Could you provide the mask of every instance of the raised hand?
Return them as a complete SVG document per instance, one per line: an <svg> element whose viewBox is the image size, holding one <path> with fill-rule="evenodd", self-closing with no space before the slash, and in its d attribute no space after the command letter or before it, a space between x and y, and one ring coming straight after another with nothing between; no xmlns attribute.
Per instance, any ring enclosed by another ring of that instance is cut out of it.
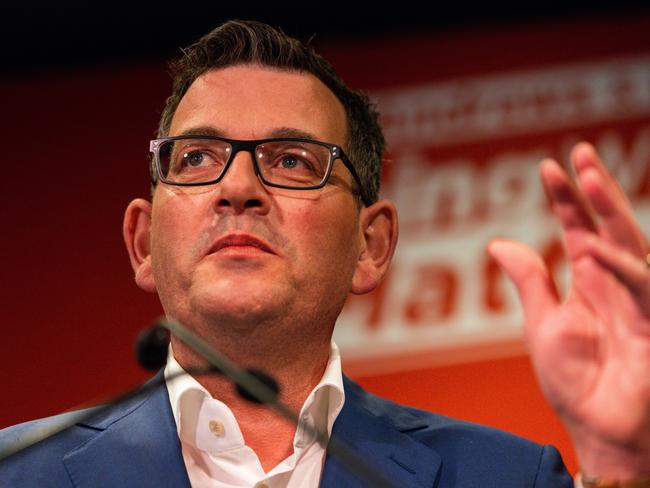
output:
<svg viewBox="0 0 650 488"><path fill-rule="evenodd" d="M585 142L573 147L571 159L576 175L576 184L558 163L549 159L541 162L541 178L552 203L553 210L561 224L571 271L571 286L566 298L559 297L551 276L539 255L527 246L513 241L494 240L488 250L516 285L523 306L525 319L524 335L540 384L548 400L561 417L573 439L582 471L590 475L626 480L650 475L650 267L648 263L650 245L638 225L628 200L618 184L603 165L593 147Z"/></svg>

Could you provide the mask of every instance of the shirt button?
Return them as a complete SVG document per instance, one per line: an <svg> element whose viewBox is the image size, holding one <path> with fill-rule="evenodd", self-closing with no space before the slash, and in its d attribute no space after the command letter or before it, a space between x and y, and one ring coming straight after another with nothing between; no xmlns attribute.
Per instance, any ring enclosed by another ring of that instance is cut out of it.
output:
<svg viewBox="0 0 650 488"><path fill-rule="evenodd" d="M222 422L221 422L217 420L211 420L209 423L209 428L212 433L218 437L224 437L225 435L225 428Z"/></svg>

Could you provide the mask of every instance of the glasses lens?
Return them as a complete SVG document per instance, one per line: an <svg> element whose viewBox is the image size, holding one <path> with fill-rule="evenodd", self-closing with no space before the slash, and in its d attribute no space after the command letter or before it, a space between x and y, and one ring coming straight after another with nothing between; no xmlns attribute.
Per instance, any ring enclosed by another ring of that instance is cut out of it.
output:
<svg viewBox="0 0 650 488"><path fill-rule="evenodd" d="M159 158L162 175L169 181L175 183L199 183L208 182L219 178L230 156L232 149L230 145L224 141L194 138L166 141L159 147Z"/></svg>
<svg viewBox="0 0 650 488"><path fill-rule="evenodd" d="M326 177L330 160L330 152L328 148L319 144L307 142L281 140L261 144L256 147L256 157L263 179L270 183L289 187L300 188L320 185Z"/></svg>

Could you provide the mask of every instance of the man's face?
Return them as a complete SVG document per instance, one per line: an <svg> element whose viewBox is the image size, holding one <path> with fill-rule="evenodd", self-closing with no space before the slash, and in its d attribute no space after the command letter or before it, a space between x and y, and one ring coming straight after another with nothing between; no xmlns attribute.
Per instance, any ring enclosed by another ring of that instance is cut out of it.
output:
<svg viewBox="0 0 650 488"><path fill-rule="evenodd" d="M155 286L167 315L190 324L195 320L226 323L246 327L267 320L275 321L303 319L333 323L347 294L360 251L361 237L355 197L346 185L328 184L324 189L303 191L264 187L255 174L250 153L240 151L220 184L189 188L159 184L153 199L151 227L151 261ZM306 132L319 140L345 146L346 134L345 111L336 97L315 76L250 65L243 65L207 72L196 80L182 99L172 121L170 135L180 135L189 131L214 132L231 139L264 139L288 129ZM333 178L349 183L352 177L342 163L336 161Z"/></svg>

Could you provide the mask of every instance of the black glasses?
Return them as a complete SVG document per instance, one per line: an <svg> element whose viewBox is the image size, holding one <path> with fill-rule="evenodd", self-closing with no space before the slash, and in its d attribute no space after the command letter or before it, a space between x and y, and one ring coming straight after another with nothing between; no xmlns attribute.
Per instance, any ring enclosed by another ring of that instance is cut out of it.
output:
<svg viewBox="0 0 650 488"><path fill-rule="evenodd" d="M330 178L335 160L340 159L351 173L356 183L363 202L366 206L370 205L356 170L340 146L323 142L300 138L277 138L242 141L213 136L178 136L158 139L150 141L150 152L153 156L159 180L167 184L183 186L197 186L219 183L239 151L246 151L252 154L256 173L263 184L273 187L300 190L318 189L324 187Z"/></svg>

